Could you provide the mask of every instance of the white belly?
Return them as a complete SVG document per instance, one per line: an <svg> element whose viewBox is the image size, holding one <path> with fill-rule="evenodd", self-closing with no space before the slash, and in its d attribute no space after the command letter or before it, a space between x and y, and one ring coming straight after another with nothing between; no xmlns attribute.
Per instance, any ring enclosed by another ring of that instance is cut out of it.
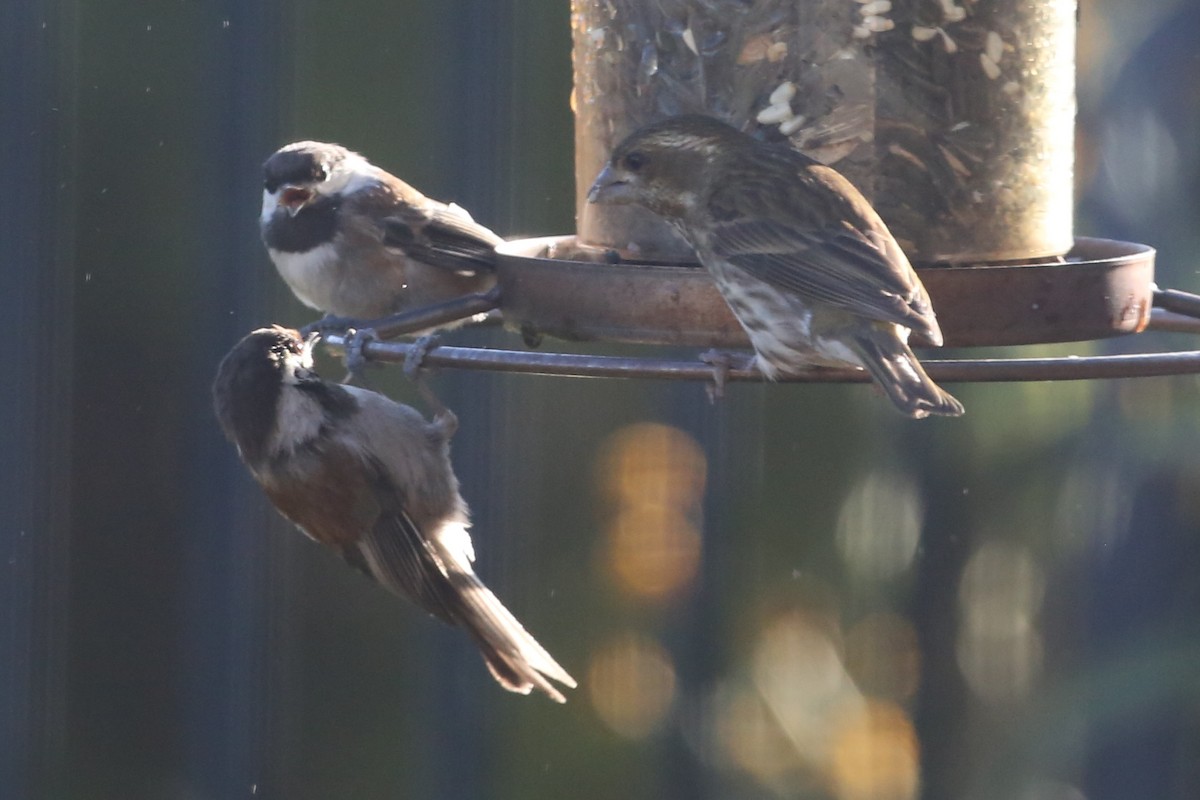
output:
<svg viewBox="0 0 1200 800"><path fill-rule="evenodd" d="M302 253L284 252L268 248L269 253L279 273L295 294L305 305L320 311L327 311L338 304L335 299L337 271L334 267L338 258L333 243L326 243Z"/></svg>
<svg viewBox="0 0 1200 800"><path fill-rule="evenodd" d="M838 340L823 337L813 332L813 309L796 295L779 291L733 267L727 265L722 271L720 284L723 296L746 332L756 353L756 366L769 380L817 366L861 366L861 361L852 349ZM736 274L736 280L728 280Z"/></svg>

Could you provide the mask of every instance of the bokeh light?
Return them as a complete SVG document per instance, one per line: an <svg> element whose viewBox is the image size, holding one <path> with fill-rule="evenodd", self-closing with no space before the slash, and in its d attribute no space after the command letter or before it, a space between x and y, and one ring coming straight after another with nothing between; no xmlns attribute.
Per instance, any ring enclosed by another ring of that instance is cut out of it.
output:
<svg viewBox="0 0 1200 800"><path fill-rule="evenodd" d="M712 702L714 728L720 751L730 765L748 774L757 782L783 796L792 795L823 783L813 764L804 763L789 739L785 736L760 695L747 683L732 681L721 686Z"/></svg>
<svg viewBox="0 0 1200 800"><path fill-rule="evenodd" d="M781 797L811 796L844 798L851 800L905 800L915 797L920 785L920 750L914 726L900 700L915 693L919 675L916 635L908 621L896 615L882 612L863 617L843 638L836 624L827 616L802 607L775 613L766 619L753 649L748 681L729 680L716 692L712 706L717 739L727 761Z"/></svg>
<svg viewBox="0 0 1200 800"><path fill-rule="evenodd" d="M983 543L971 556L964 570L959 589L961 624L957 647L958 664L970 688L984 700L998 703L1025 697L1041 670L1043 643L1035 622L1044 596L1044 574L1025 546L998 539L991 539Z"/></svg>
<svg viewBox="0 0 1200 800"><path fill-rule="evenodd" d="M1080 463L1064 473L1061 489L1054 509L1053 522L1048 533L1049 540L1056 544L1063 555L1077 555L1083 551L1114 546L1121 535L1128 530L1133 511L1131 493L1117 465Z"/></svg>
<svg viewBox="0 0 1200 800"><path fill-rule="evenodd" d="M699 569L702 543L700 530L707 464L703 451L686 432L658 423L640 423L620 429L607 442L599 463L599 478L611 516L606 532L604 560L608 572L622 591L641 599L660 601L676 595L689 585Z"/></svg>
<svg viewBox="0 0 1200 800"><path fill-rule="evenodd" d="M799 754L806 759L824 761L830 744L829 727L831 718L853 710L861 701L860 695L844 668L840 651L831 631L818 619L801 611L791 611L780 615L767 624L755 649L753 660L753 677L756 688L779 726Z"/></svg>
<svg viewBox="0 0 1200 800"><path fill-rule="evenodd" d="M867 580L881 580L891 577L907 568L913 561L919 544L924 515L923 508L915 482L905 476L889 472L872 472L867 474L852 487L840 508L836 531L836 541L841 555L854 573Z"/></svg>
<svg viewBox="0 0 1200 800"><path fill-rule="evenodd" d="M1086 800L1086 796L1079 788L1063 782L1048 780L1040 780L1033 783L1018 795L1018 800Z"/></svg>
<svg viewBox="0 0 1200 800"><path fill-rule="evenodd" d="M832 781L837 797L843 800L907 800L916 796L919 785L919 748L917 736L910 719L901 707L885 701L870 701L835 723L832 732Z"/></svg>
<svg viewBox="0 0 1200 800"><path fill-rule="evenodd" d="M642 739L654 732L663 724L674 702L676 683L676 673L671 657L657 641L639 634L625 633L611 640L593 654L588 669L587 687L592 705L598 717L614 732L629 739Z"/></svg>
<svg viewBox="0 0 1200 800"><path fill-rule="evenodd" d="M847 632L844 645L846 669L862 692L872 695L897 700L908 699L914 695L919 685L921 660L917 635L910 621L896 614L883 612L869 615L860 620Z"/></svg>

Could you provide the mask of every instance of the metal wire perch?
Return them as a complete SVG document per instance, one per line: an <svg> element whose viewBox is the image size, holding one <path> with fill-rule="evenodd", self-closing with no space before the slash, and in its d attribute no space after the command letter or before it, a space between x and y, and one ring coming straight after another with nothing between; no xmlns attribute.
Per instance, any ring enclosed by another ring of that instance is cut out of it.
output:
<svg viewBox="0 0 1200 800"><path fill-rule="evenodd" d="M581 378L622 378L708 381L713 379L713 368L700 360L687 361L620 356L549 353L543 351L453 347L393 341L366 342L362 351L367 360L388 363L401 363L420 351L425 366ZM926 369L934 380L952 383L1001 383L1005 381L1139 378L1200 373L1200 349L1119 355L1046 357L1042 359L922 359ZM1153 309L1144 330L1200 333L1200 296L1183 291L1153 288ZM784 383L867 383L869 376L858 369L814 368L811 372L784 379ZM442 309L436 308L410 312L407 330L424 330ZM762 376L751 369L731 369L728 380L762 380ZM344 336L330 334L325 341L336 349L344 346ZM389 332L398 335L401 326L392 326ZM499 294L491 296L503 308ZM474 302L472 308L478 312L482 303Z"/></svg>

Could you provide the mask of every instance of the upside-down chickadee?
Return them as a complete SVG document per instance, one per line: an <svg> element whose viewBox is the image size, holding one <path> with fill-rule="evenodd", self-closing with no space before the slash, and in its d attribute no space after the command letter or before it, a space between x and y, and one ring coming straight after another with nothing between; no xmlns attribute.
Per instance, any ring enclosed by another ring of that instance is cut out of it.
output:
<svg viewBox="0 0 1200 800"><path fill-rule="evenodd" d="M495 284L493 248L502 241L495 233L475 222L463 208L428 198L404 182L340 145L309 141L288 144L269 157L264 165L264 189L260 225L262 239L280 274L301 302L327 314L359 321L367 321L485 291Z"/></svg>
<svg viewBox="0 0 1200 800"><path fill-rule="evenodd" d="M838 172L790 148L768 144L708 116L686 115L647 125L621 141L589 191L590 203L638 203L673 223L696 252L750 338L755 352L754 365L769 379L800 372L813 365L864 367L902 412L917 419L934 414L958 416L964 407L930 379L906 343L913 329L934 345L942 345L942 336L927 293L896 240L862 194Z"/></svg>
<svg viewBox="0 0 1200 800"><path fill-rule="evenodd" d="M534 687L560 703L566 699L547 679L575 688L574 679L545 651L472 571L474 553L468 530L468 511L450 464L448 441L458 424L453 414L443 409L428 423L418 411L371 391L324 381L313 371L311 352L315 337L305 341L296 331L274 327L256 330L241 340L222 360L213 387L215 411L224 432L276 508L311 538L337 551L350 564L395 593L408 598L444 622L464 628L477 645L491 673L505 689L527 695Z"/></svg>

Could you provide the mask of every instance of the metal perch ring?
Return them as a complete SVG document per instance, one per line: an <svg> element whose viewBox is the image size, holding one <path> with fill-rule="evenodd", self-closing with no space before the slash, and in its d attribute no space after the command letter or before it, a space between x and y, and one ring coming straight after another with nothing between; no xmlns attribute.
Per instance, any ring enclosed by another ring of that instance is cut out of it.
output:
<svg viewBox="0 0 1200 800"><path fill-rule="evenodd" d="M507 324L534 340L545 334L563 339L720 348L749 348L743 332L703 269L677 265L612 264L604 260L606 253L578 247L570 236L509 242L498 248L498 287L485 295L472 295L400 315L375 330L384 340L367 341L361 353L370 361L404 363L414 345L389 338L498 308ZM1158 290L1153 283L1153 248L1101 239L1080 239L1065 262L1052 264L928 268L921 270L950 346L997 345L1085 340L1149 330L1200 333L1200 296L1173 290ZM1044 358L922 359L930 377L939 382L1003 382L1102 379L1200 373L1200 351ZM713 367L701 361L435 346L421 360L428 366L561 376L711 381ZM851 368L816 368L781 382L869 382L867 373ZM754 370L730 369L730 381L760 381L764 378ZM329 335L326 341L335 348L345 346L345 336Z"/></svg>

